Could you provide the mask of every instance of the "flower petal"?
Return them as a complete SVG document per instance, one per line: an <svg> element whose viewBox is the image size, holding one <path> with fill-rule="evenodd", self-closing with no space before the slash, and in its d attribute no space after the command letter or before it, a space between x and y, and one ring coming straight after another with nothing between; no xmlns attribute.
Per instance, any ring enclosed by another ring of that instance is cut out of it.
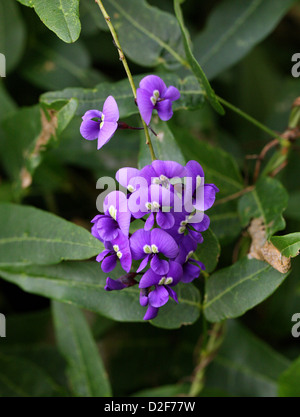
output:
<svg viewBox="0 0 300 417"><path fill-rule="evenodd" d="M87 140L93 140L97 139L99 134L100 128L100 122L98 122L91 120L87 119L82 122L80 128L80 134Z"/></svg>
<svg viewBox="0 0 300 417"><path fill-rule="evenodd" d="M108 256L102 260L101 267L103 271L103 272L107 273L111 271L115 268L117 261L117 257L115 254Z"/></svg>
<svg viewBox="0 0 300 417"><path fill-rule="evenodd" d="M183 267L183 277L182 275L181 281L184 283L189 283L193 281L194 279L199 277L201 270L195 265L189 262L187 262Z"/></svg>
<svg viewBox="0 0 300 417"><path fill-rule="evenodd" d="M102 112L98 110L89 110L83 115L82 120L90 120L94 118L99 118L100 120L102 116Z"/></svg>
<svg viewBox="0 0 300 417"><path fill-rule="evenodd" d="M107 255L112 251L109 250L104 250L96 257L96 261L99 262L101 262L105 257Z"/></svg>
<svg viewBox="0 0 300 417"><path fill-rule="evenodd" d="M98 150L108 142L111 138L115 132L118 126L119 125L115 122L105 121L99 132L98 137L98 144L97 148Z"/></svg>
<svg viewBox="0 0 300 417"><path fill-rule="evenodd" d="M158 285L154 290L150 292L148 297L149 299L149 304L154 307L158 308L164 305L168 302L169 298L169 293L165 286Z"/></svg>
<svg viewBox="0 0 300 417"><path fill-rule="evenodd" d="M143 319L144 320L149 320L153 319L157 316L159 309L151 306L149 305L146 313Z"/></svg>
<svg viewBox="0 0 300 417"><path fill-rule="evenodd" d="M174 101L180 98L180 94L179 90L175 87L173 86L169 86L165 92L164 92L162 97L169 100Z"/></svg>
<svg viewBox="0 0 300 417"><path fill-rule="evenodd" d="M151 233L150 231L146 231L142 229L140 229L135 232L132 235L130 239L130 245L132 253L133 259L137 260L142 259L147 255L144 251L144 246L147 245L151 246Z"/></svg>
<svg viewBox="0 0 300 417"><path fill-rule="evenodd" d="M103 108L103 113L105 117L105 122L117 122L119 119L119 110L116 101L113 96L108 96L104 103Z"/></svg>
<svg viewBox="0 0 300 417"><path fill-rule="evenodd" d="M168 273L169 267L169 263L165 260L160 259L158 256L159 255L154 255L150 263L151 268L156 274L160 275L164 275Z"/></svg>
<svg viewBox="0 0 300 417"><path fill-rule="evenodd" d="M97 225L97 230L99 235L101 239L110 241L114 239L118 236L119 231L117 222L112 218L108 216L103 216L98 220Z"/></svg>
<svg viewBox="0 0 300 417"><path fill-rule="evenodd" d="M147 288L152 286L158 284L161 278L161 275L156 274L152 269L148 269L142 277L139 283L139 288Z"/></svg>
<svg viewBox="0 0 300 417"><path fill-rule="evenodd" d="M106 284L104 288L107 291L120 290L125 288L128 287L121 282L122 281L112 279L109 277L107 277L106 282Z"/></svg>
<svg viewBox="0 0 300 417"><path fill-rule="evenodd" d="M138 273L144 269L147 265L149 261L150 257L150 255L147 255L143 260L140 265L136 272Z"/></svg>
<svg viewBox="0 0 300 417"><path fill-rule="evenodd" d="M152 163L152 167L153 167L157 175L158 176L163 175L167 177L169 179L171 179L175 177L180 177L180 178L186 175L186 169L180 164L178 162L172 161L154 160Z"/></svg>
<svg viewBox="0 0 300 417"><path fill-rule="evenodd" d="M146 124L149 125L151 119L152 113L154 107L151 101L151 96L148 91L145 90L141 88L137 88L137 104L142 117Z"/></svg>
<svg viewBox="0 0 300 417"><path fill-rule="evenodd" d="M166 288L169 294L176 302L177 303L178 303L178 299L177 294L173 289L168 286L166 286Z"/></svg>
<svg viewBox="0 0 300 417"><path fill-rule="evenodd" d="M155 216L154 213L150 213L150 215L147 219L144 226L144 230L148 231L152 229L154 225L155 220Z"/></svg>
<svg viewBox="0 0 300 417"><path fill-rule="evenodd" d="M164 82L159 76L153 75L148 75L141 80L139 84L140 88L147 90L147 92L151 94L150 98L153 94L154 89L159 91L160 96L164 95L163 94L167 89L167 88Z"/></svg>
<svg viewBox="0 0 300 417"><path fill-rule="evenodd" d="M157 110L158 115L161 120L166 121L167 121L172 118L173 115L172 104L171 100L166 99L156 103L155 107Z"/></svg>
<svg viewBox="0 0 300 417"><path fill-rule="evenodd" d="M163 229L169 229L174 226L175 220L173 214L166 212L158 212L156 218L157 224Z"/></svg>
<svg viewBox="0 0 300 417"><path fill-rule="evenodd" d="M166 231L156 228L151 231L151 244L155 244L158 248L159 252L160 252L167 257L172 259L176 257L179 251L178 246L173 238Z"/></svg>
<svg viewBox="0 0 300 417"><path fill-rule="evenodd" d="M130 179L140 175L140 171L138 169L129 167L125 167L120 169L119 169L116 174L116 178L119 183L124 187L127 188L130 183Z"/></svg>

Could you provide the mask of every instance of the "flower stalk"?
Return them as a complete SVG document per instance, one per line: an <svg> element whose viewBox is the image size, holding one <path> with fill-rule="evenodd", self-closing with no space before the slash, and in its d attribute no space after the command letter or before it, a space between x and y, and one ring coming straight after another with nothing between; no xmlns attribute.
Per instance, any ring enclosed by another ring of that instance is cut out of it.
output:
<svg viewBox="0 0 300 417"><path fill-rule="evenodd" d="M101 0L95 0L99 7L103 16L105 19L110 31L115 45L118 50L119 58L123 65L132 90L135 101L137 96L136 89L131 72L119 41L117 34L109 16ZM154 149L152 144L148 128L140 113L140 115L144 131L145 132L146 144L149 148L151 156L152 161L157 159L155 155Z"/></svg>

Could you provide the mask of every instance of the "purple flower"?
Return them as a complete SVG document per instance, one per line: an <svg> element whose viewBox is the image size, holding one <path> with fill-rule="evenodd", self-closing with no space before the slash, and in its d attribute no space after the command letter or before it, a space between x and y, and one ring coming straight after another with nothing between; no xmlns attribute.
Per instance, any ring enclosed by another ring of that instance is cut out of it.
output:
<svg viewBox="0 0 300 417"><path fill-rule="evenodd" d="M151 118L153 109L156 109L161 120L166 121L172 117L173 113L172 106L172 102L180 98L180 93L178 89L173 86L167 88L163 80L159 77L155 75L150 75L143 78L140 82L139 87L141 87L137 89L137 103L142 117L147 125L150 123Z"/></svg>
<svg viewBox="0 0 300 417"><path fill-rule="evenodd" d="M111 277L107 277L106 282L106 284L104 288L106 291L120 290L138 284L138 282L133 278L135 278L137 274L135 273L129 273L125 275L124 275L119 278L115 280L110 278Z"/></svg>
<svg viewBox="0 0 300 417"><path fill-rule="evenodd" d="M192 257L197 248L197 243L194 239L193 241L189 236L185 236L180 246L180 250L178 255L175 259L175 263L176 262L182 265L183 272L180 281L184 283L191 283L194 279L199 277L201 270L205 270L205 265L201 262L194 259Z"/></svg>
<svg viewBox="0 0 300 417"><path fill-rule="evenodd" d="M125 236L129 236L129 230L131 214L128 208L126 195L119 191L113 191L107 195L104 201L103 207L105 215L99 215L95 216L91 222L95 224L92 228L92 234L97 238L102 241L111 241L117 237L120 230Z"/></svg>
<svg viewBox="0 0 300 417"><path fill-rule="evenodd" d="M169 261L169 269L166 275L157 274L150 268L143 276L140 281L139 286L142 290L140 296L140 304L144 306L148 305L148 307L144 320L148 320L156 317L159 308L166 304L168 301L170 295L178 304L178 299L176 293L171 287L176 285L179 282L183 272L181 265L173 261ZM154 286L153 290L149 289Z"/></svg>
<svg viewBox="0 0 300 417"><path fill-rule="evenodd" d="M120 232L116 238L110 242L104 242L105 249L97 256L96 261L101 262L101 267L104 273L108 273L112 271L116 266L118 260L120 260L121 265L124 270L129 273L131 268L132 263L132 259L128 237L125 236Z"/></svg>
<svg viewBox="0 0 300 417"><path fill-rule="evenodd" d="M216 193L220 190L213 184L204 184L204 172L200 164L196 161L189 161L186 165L187 175L190 179L189 185L186 189L187 198L192 198L193 207L200 211L203 211L211 208L214 203L216 197Z"/></svg>
<svg viewBox="0 0 300 417"><path fill-rule="evenodd" d="M109 141L115 132L118 126L119 112L117 104L113 96L109 96L105 101L103 107L103 111L95 110L90 110L86 112L82 118L82 122L80 128L80 132L83 137L88 140L93 140L98 139L98 144L97 149L99 149Z"/></svg>
<svg viewBox="0 0 300 417"><path fill-rule="evenodd" d="M179 250L175 240L165 231L157 228L150 231L147 231L140 229L133 233L130 239L130 245L133 259L142 261L137 271L138 273L145 268L149 261L152 270L158 274L167 274L169 269L169 264L166 260L159 258L159 253L170 259L174 259L177 255Z"/></svg>

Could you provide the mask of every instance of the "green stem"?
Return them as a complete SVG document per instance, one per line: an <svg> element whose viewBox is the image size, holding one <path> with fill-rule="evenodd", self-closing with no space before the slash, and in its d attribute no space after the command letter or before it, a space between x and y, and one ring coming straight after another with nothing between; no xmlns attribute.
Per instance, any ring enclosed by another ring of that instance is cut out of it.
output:
<svg viewBox="0 0 300 417"><path fill-rule="evenodd" d="M224 99L218 96L216 96L219 101L225 106L236 113L240 116L247 120L254 125L269 135L278 139L281 144L284 140L278 133L267 127L240 109L228 102Z"/></svg>
<svg viewBox="0 0 300 417"><path fill-rule="evenodd" d="M95 0L101 10L102 14L106 21L112 36L115 44L118 50L120 60L121 60L128 78L132 91L135 101L136 99L136 89L131 72L129 68L128 64L122 49L116 32L111 22L111 18L106 11L101 0ZM145 134L146 140L146 145L148 145L151 155L152 161L156 159L156 158L150 137L149 130L140 113L140 115Z"/></svg>
<svg viewBox="0 0 300 417"><path fill-rule="evenodd" d="M215 323L209 333L208 339L204 341L203 345L204 345L201 349L199 357L199 361L197 366L195 372L192 384L190 389L189 396L194 397L199 396L204 387L205 372L206 368L209 364L214 358L222 342L223 338L223 334L224 322L219 323Z"/></svg>

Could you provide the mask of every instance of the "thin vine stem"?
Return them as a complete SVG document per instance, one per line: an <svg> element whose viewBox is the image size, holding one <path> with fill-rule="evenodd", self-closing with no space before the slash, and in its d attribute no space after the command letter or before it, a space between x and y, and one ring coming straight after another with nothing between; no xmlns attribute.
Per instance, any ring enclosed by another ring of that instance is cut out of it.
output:
<svg viewBox="0 0 300 417"><path fill-rule="evenodd" d="M131 87L135 101L137 96L136 89L131 72L119 41L117 34L109 16L101 0L95 0L99 7L103 16L105 19L110 31L115 45L118 50L119 55L119 59L120 59L123 65ZM139 111L146 139L146 145L148 145L150 152L152 161L156 159L154 149L151 140L148 128Z"/></svg>

